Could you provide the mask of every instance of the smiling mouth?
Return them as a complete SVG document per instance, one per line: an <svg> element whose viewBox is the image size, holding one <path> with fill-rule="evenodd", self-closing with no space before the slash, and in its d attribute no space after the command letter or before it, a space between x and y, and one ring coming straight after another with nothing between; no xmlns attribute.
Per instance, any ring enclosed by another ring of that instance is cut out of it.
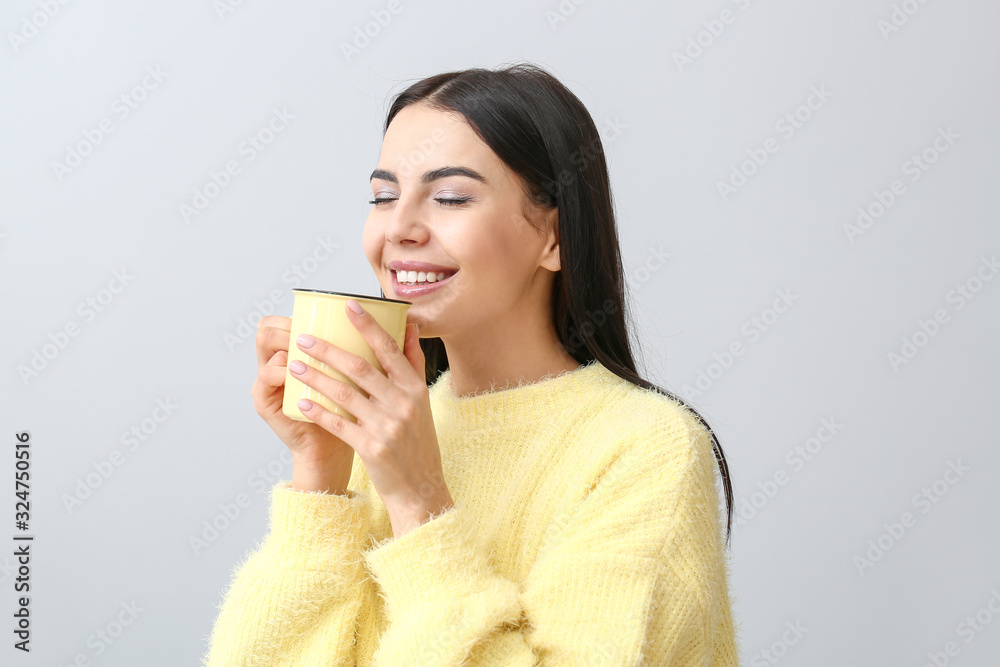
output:
<svg viewBox="0 0 1000 667"><path fill-rule="evenodd" d="M398 271L390 270L396 283L402 286L414 286L431 285L448 279L455 275L458 271L429 272L407 271Z"/></svg>

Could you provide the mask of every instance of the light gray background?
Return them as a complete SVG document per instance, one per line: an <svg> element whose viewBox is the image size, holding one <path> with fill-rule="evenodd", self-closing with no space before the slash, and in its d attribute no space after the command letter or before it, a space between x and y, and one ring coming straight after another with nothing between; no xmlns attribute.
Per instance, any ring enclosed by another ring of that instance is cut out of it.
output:
<svg viewBox="0 0 1000 667"><path fill-rule="evenodd" d="M580 96L604 131L645 376L689 398L716 429L728 455L742 520L733 534L733 589L745 665L898 665L995 663L1000 647L1000 540L996 530L999 281L983 262L997 259L999 5L988 0L799 2L770 0L672 3L544 1L483 4L436 1L346 4L262 1L142 3L5 1L0 19L0 160L0 292L3 316L2 511L2 663L63 666L83 654L95 665L195 665L201 656L233 565L265 534L268 497L258 469L290 475L281 444L255 414L249 392L256 370L253 341L225 341L275 289L285 296L276 313L290 315L290 289L297 285L378 294L360 239L388 100L412 80L443 71L529 59L546 67ZM32 434L32 654L12 649L14 432ZM201 213L185 221L179 211L232 159L242 168ZM770 138L779 149L724 201L716 186ZM897 179L906 190L852 243L844 228ZM71 512L63 501L116 450L122 464ZM54 166L107 117L114 128L61 179ZM268 126L277 108L295 116L251 162L239 145ZM341 48L373 21L372 11L392 18L349 62ZM142 609L110 646L96 637L118 618L125 603ZM906 161L926 151L936 161L914 181ZM19 374L45 346L52 357L36 377ZM702 53L680 68L675 59L701 33ZM907 363L892 367L906 337L922 344ZM144 422L149 435L134 449L121 436ZM775 124L796 111L804 121L790 137ZM914 335L940 309L947 320L929 336ZM123 119L117 100L137 87L135 108ZM213 521L224 528L198 549L191 544ZM162 423L152 422L158 400L176 406ZM934 138L950 128L953 143L935 155ZM793 305L768 313L781 290ZM808 462L794 453L819 436ZM965 283L978 292L968 301L952 290ZM735 341L744 351L729 363L724 354ZM813 87L830 95L806 108ZM293 279L295 266L313 270L306 280ZM86 299L105 300L90 316ZM839 424L831 439L822 420ZM124 268L128 285L111 281Z"/></svg>

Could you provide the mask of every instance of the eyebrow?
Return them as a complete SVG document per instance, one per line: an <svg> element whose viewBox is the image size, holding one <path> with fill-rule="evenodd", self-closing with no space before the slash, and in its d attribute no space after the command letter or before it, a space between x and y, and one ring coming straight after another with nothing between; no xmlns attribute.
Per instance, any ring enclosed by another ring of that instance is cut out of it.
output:
<svg viewBox="0 0 1000 667"><path fill-rule="evenodd" d="M486 178L474 170L469 168L457 166L445 167L426 172L422 176L421 180L423 184L428 184L435 180L451 176L463 176L471 178L486 184L487 182ZM370 181L377 178L398 184L398 180L395 174L390 171L376 168L371 174Z"/></svg>

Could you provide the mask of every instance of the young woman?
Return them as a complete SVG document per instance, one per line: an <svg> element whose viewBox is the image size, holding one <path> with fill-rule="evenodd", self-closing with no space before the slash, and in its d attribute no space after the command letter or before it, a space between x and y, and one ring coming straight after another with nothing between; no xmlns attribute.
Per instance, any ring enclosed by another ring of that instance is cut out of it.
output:
<svg viewBox="0 0 1000 667"><path fill-rule="evenodd" d="M637 376L628 336L623 271L605 159L594 122L580 100L547 72L527 63L494 71L477 69L441 74L415 83L396 97L387 118L377 167L371 175L372 207L363 232L363 247L386 297L412 302L403 350L366 312L345 312L375 351L386 373L325 341L307 337L291 342L288 317L261 319L257 335L258 375L252 390L256 410L292 452L293 473L272 488L269 534L237 568L215 624L205 665L227 665L738 665L737 645L729 598L726 547L732 514L732 491L723 453L708 425L682 401ZM306 400L300 406L313 423L291 421L280 412L290 344L345 374L370 396L293 361L288 370L357 417L356 425ZM726 493L725 527L718 499L717 468Z"/></svg>

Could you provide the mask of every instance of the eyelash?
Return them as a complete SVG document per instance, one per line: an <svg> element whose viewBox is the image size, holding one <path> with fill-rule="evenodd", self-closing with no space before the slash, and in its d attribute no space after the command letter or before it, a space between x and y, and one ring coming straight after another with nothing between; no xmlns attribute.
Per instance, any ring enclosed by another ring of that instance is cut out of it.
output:
<svg viewBox="0 0 1000 667"><path fill-rule="evenodd" d="M443 205L450 206L459 206L468 203L473 198L469 197L463 198L440 198L434 199ZM369 204L376 205L383 204L397 199L395 198L385 198L379 199L377 198L369 201Z"/></svg>

